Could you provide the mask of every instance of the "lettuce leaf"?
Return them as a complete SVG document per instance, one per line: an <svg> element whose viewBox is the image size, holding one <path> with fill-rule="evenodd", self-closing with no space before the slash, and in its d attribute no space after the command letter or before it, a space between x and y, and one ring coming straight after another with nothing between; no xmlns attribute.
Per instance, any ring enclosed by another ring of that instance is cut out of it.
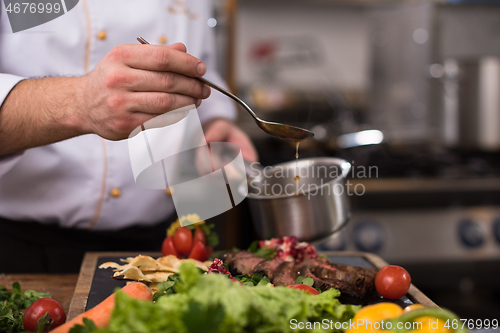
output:
<svg viewBox="0 0 500 333"><path fill-rule="evenodd" d="M141 333L164 332L188 333L195 332L296 332L300 330L291 328L290 320L295 318L298 322L330 320L334 322L347 321L353 317L359 306L343 305L338 301L339 291L332 289L316 296L294 289L282 287L273 287L269 284L252 287L243 286L219 274L200 275L194 265L185 262L180 268L180 283L176 288L177 293L162 297L155 303L134 300L119 290L116 296L116 306L110 322L109 328L96 330L101 333Z"/></svg>

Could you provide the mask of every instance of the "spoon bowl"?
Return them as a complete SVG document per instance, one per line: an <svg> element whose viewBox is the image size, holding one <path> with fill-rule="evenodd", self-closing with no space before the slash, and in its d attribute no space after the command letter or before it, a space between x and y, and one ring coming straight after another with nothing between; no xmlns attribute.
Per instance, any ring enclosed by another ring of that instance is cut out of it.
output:
<svg viewBox="0 0 500 333"><path fill-rule="evenodd" d="M263 130L267 133L284 140L303 141L315 135L311 132L301 128L289 125L278 123L265 121L260 119L256 121L257 125Z"/></svg>
<svg viewBox="0 0 500 333"><path fill-rule="evenodd" d="M314 133L305 129L289 125L273 122L266 121L258 117L252 109L245 103L239 98L221 87L206 79L202 77L197 79L211 87L217 90L223 94L231 98L240 104L254 119L259 127L267 133L272 135L281 139L297 141L302 141L314 136Z"/></svg>

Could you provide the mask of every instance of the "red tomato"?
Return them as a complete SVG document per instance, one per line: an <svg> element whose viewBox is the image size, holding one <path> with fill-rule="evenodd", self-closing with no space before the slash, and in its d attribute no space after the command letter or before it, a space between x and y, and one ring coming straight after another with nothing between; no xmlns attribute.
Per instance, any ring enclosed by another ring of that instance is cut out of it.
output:
<svg viewBox="0 0 500 333"><path fill-rule="evenodd" d="M173 241L176 250L181 254L189 254L192 248L192 231L186 227L179 227L175 232L174 234Z"/></svg>
<svg viewBox="0 0 500 333"><path fill-rule="evenodd" d="M207 253L207 257L210 258L213 252L214 247L212 246L206 246Z"/></svg>
<svg viewBox="0 0 500 333"><path fill-rule="evenodd" d="M169 236L164 239L162 246L162 255L165 256L170 255L174 255L179 258L180 258L180 256L175 247L173 241L173 237Z"/></svg>
<svg viewBox="0 0 500 333"><path fill-rule="evenodd" d="M198 241L202 242L203 245L206 245L206 237L204 233L200 227L196 227L195 230L193 240L193 245L197 243Z"/></svg>
<svg viewBox="0 0 500 333"><path fill-rule="evenodd" d="M389 265L379 270L375 278L375 286L378 293L385 298L395 300L393 299L398 299L407 294L411 283L411 278L408 272L403 268L399 266Z"/></svg>
<svg viewBox="0 0 500 333"><path fill-rule="evenodd" d="M188 258L193 259L195 259L201 261L205 261L208 259L207 250L205 246L202 242L197 242L193 247L193 248Z"/></svg>
<svg viewBox="0 0 500 333"><path fill-rule="evenodd" d="M49 313L49 317L53 319L54 321L50 329L52 329L61 325L66 322L66 315L63 308L60 303L55 300L51 298L42 298L37 300L30 305L25 312L23 319L23 324L26 331L34 332L36 328L39 318L45 315L48 310Z"/></svg>
<svg viewBox="0 0 500 333"><path fill-rule="evenodd" d="M297 284L293 285L290 285L286 287L289 288L301 290L309 294L313 295L317 295L320 293L315 289L307 285L301 284Z"/></svg>

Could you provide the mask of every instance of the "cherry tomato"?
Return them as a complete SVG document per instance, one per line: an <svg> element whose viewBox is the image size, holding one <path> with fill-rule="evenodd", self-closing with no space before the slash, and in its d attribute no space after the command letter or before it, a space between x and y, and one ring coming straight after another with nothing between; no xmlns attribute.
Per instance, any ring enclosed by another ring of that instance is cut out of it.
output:
<svg viewBox="0 0 500 333"><path fill-rule="evenodd" d="M198 241L193 247L193 248L188 258L193 259L195 259L201 261L205 261L208 259L207 250L205 246L203 243Z"/></svg>
<svg viewBox="0 0 500 333"><path fill-rule="evenodd" d="M179 227L175 232L174 234L173 241L176 250L181 254L189 254L192 248L192 232L189 228L185 227Z"/></svg>
<svg viewBox="0 0 500 333"><path fill-rule="evenodd" d="M63 308L60 303L55 300L51 298L41 298L32 303L26 310L23 319L23 324L26 331L34 332L36 328L39 318L45 315L48 310L49 314L49 317L53 319L54 321L50 329L52 329L61 325L66 322L66 315Z"/></svg>
<svg viewBox="0 0 500 333"><path fill-rule="evenodd" d="M286 287L289 288L301 290L309 294L313 295L317 295L320 293L315 289L307 285L301 284L297 284L293 285L290 285Z"/></svg>
<svg viewBox="0 0 500 333"><path fill-rule="evenodd" d="M181 258L174 245L173 241L173 237L169 236L164 239L162 246L162 255L165 256L169 255L173 255L179 258Z"/></svg>
<svg viewBox="0 0 500 333"><path fill-rule="evenodd" d="M193 247L198 241L202 242L203 245L206 245L206 237L204 233L200 227L196 227L194 232L193 243Z"/></svg>
<svg viewBox="0 0 500 333"><path fill-rule="evenodd" d="M210 258L212 256L214 247L212 246L206 246L207 254L207 258Z"/></svg>
<svg viewBox="0 0 500 333"><path fill-rule="evenodd" d="M375 278L375 286L378 293L385 298L394 300L400 298L405 295L408 291L411 283L411 278L408 272L403 268L399 266L389 265L379 270Z"/></svg>

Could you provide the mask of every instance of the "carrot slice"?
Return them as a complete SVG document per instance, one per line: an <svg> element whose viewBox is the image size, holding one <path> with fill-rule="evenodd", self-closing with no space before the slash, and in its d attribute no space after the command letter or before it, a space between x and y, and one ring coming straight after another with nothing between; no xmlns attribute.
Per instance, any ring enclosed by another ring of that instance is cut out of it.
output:
<svg viewBox="0 0 500 333"><path fill-rule="evenodd" d="M52 333L67 333L75 324L83 325L83 318L87 318L93 320L97 328L102 327L107 327L115 304L115 294L113 294L93 308L81 314L62 325L50 331ZM135 282L125 286L121 290L131 297L141 300L145 300L152 301L152 293L148 286L140 282Z"/></svg>

